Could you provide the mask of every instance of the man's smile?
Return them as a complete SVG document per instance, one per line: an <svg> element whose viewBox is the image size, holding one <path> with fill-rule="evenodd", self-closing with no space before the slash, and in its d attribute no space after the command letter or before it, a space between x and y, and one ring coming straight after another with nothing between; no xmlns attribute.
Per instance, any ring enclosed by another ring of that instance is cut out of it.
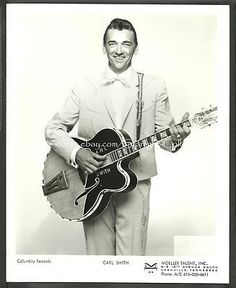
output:
<svg viewBox="0 0 236 288"><path fill-rule="evenodd" d="M124 60L126 57L127 56L118 56L116 55L114 56L115 60L120 62Z"/></svg>

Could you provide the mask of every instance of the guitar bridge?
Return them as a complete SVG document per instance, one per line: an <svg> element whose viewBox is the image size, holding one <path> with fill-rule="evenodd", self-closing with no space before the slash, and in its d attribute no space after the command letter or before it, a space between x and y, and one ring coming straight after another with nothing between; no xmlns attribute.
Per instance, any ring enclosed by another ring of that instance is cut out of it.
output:
<svg viewBox="0 0 236 288"><path fill-rule="evenodd" d="M45 197L46 196L53 193L66 189L70 188L69 187L66 179L65 172L63 169L59 174L58 174L52 179L49 182L42 186Z"/></svg>

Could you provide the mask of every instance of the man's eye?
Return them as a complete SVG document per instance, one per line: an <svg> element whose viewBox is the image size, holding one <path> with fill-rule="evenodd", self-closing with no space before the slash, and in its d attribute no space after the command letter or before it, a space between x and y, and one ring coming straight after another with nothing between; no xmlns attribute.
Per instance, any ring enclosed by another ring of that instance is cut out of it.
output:
<svg viewBox="0 0 236 288"><path fill-rule="evenodd" d="M108 42L108 46L113 47L111 46L115 46L115 43L111 43L113 42L109 43Z"/></svg>
<svg viewBox="0 0 236 288"><path fill-rule="evenodd" d="M127 47L131 47L133 45L130 43L124 43L124 46Z"/></svg>

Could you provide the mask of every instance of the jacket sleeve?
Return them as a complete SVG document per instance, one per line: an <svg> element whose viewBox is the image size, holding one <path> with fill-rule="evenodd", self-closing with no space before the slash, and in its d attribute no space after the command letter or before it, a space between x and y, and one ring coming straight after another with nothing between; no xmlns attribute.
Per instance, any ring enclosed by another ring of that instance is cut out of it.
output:
<svg viewBox="0 0 236 288"><path fill-rule="evenodd" d="M175 121L170 109L170 107L167 89L164 81L162 80L161 80L158 87L158 91L157 95L155 113L155 132L158 132L171 126L175 124ZM172 142L169 136L158 143L161 148L168 151L173 152L173 146L169 144Z"/></svg>
<svg viewBox="0 0 236 288"><path fill-rule="evenodd" d="M68 164L71 164L71 154L75 149L80 147L68 134L72 129L79 119L80 109L80 101L78 95L74 88L69 95L64 105L59 112L54 115L47 125L45 129L45 137L46 141L51 147L54 151L65 159Z"/></svg>

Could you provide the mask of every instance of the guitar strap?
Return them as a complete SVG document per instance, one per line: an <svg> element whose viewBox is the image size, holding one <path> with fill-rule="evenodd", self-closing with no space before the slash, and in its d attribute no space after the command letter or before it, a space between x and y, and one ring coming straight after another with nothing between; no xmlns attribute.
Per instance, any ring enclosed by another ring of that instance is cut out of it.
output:
<svg viewBox="0 0 236 288"><path fill-rule="evenodd" d="M143 99L142 101L143 85L143 81L144 73L137 72L138 76L138 99L136 101L137 112L136 123L136 140L139 140L140 136L141 127L142 115L142 110L144 103Z"/></svg>

